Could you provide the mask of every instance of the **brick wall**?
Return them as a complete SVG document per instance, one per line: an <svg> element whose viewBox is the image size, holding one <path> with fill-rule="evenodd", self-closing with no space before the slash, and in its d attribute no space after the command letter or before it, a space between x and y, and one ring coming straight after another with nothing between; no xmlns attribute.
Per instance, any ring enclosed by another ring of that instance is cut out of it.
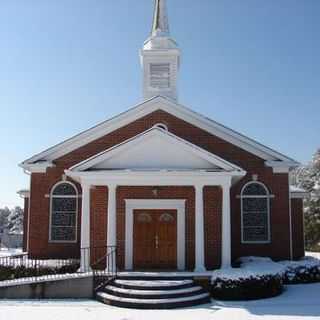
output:
<svg viewBox="0 0 320 320"><path fill-rule="evenodd" d="M222 188L215 186L208 186L204 188L204 217L205 247L205 263L207 270L212 270L220 267L221 263L221 250L222 236L221 232L222 228Z"/></svg>
<svg viewBox="0 0 320 320"><path fill-rule="evenodd" d="M241 244L241 199L236 197L240 195L243 185L251 179L249 175L231 189L231 215L232 243L232 258L235 259L242 256L256 255L259 256L268 256L277 260L290 258L290 245L289 200L289 193L288 178L287 174L273 174L271 170L255 170L251 172L258 174L259 181L263 182L267 187L274 198L270 200L270 214L271 242L268 244Z"/></svg>
<svg viewBox="0 0 320 320"><path fill-rule="evenodd" d="M91 263L93 264L99 261L106 253L105 247L107 243L107 218L108 196L108 188L103 186L95 186L90 191L90 245L92 246L91 255Z"/></svg>
<svg viewBox="0 0 320 320"><path fill-rule="evenodd" d="M62 172L55 168L47 169L47 174L37 173L32 173L31 178L30 218L29 241L29 253L31 257L38 258L74 258L79 257L80 249L81 210L81 198L78 199L77 234L77 242L73 243L55 243L49 242L49 230L50 208L50 200L49 195L53 186L62 179ZM79 194L81 194L81 188L78 184L77 186Z"/></svg>

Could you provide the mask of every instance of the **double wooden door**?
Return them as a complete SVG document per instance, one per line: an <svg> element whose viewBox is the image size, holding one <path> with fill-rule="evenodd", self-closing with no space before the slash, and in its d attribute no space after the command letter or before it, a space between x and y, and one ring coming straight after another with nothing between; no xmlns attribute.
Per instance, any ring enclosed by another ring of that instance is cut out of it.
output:
<svg viewBox="0 0 320 320"><path fill-rule="evenodd" d="M177 210L134 210L133 251L133 263L134 269L177 269Z"/></svg>

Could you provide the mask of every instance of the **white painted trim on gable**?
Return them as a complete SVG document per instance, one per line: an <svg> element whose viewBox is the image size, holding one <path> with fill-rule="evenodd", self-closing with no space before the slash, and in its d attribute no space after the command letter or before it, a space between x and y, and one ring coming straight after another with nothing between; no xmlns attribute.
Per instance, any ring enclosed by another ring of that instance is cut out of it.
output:
<svg viewBox="0 0 320 320"><path fill-rule="evenodd" d="M25 170L31 173L46 173L47 168L50 168L55 166L52 162L48 161L40 161L42 162L32 163L23 163L18 166L22 167Z"/></svg>
<svg viewBox="0 0 320 320"><path fill-rule="evenodd" d="M265 165L268 167L270 167L273 169L273 173L289 173L290 169L294 168L298 166L298 163L291 161L272 161L268 160L270 161L265 161Z"/></svg>
<svg viewBox="0 0 320 320"><path fill-rule="evenodd" d="M94 156L79 163L70 168L71 171L83 171L88 169L110 158L139 143L143 143L143 140L153 137L159 136L165 139L169 142L176 145L176 146L184 149L189 152L194 154L200 158L212 163L212 165L220 168L226 171L235 171L244 172L244 170L238 166L231 163L179 137L167 131L157 127L153 127L153 128L141 133L134 137L125 141L102 152Z"/></svg>
<svg viewBox="0 0 320 320"><path fill-rule="evenodd" d="M125 267L126 270L133 270L133 214L134 210L141 209L166 209L168 210L173 209L177 209L177 270L185 270L185 249L186 245L185 240L185 206L186 200L176 199L172 200L164 199L125 199Z"/></svg>
<svg viewBox="0 0 320 320"><path fill-rule="evenodd" d="M83 132L36 155L24 161L21 166L32 163L42 159L47 160L54 160L113 131L126 125L150 113L160 109L171 114L204 130L261 158L267 160L277 160L291 162L297 164L294 160L251 139L239 133L201 115L188 108L163 97L158 96L150 99L126 111Z"/></svg>

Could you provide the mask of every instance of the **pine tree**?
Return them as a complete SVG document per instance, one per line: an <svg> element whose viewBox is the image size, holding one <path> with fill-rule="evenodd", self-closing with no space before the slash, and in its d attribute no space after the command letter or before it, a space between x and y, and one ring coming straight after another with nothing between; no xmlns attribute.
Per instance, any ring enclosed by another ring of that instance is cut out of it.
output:
<svg viewBox="0 0 320 320"><path fill-rule="evenodd" d="M22 208L17 206L13 209L12 209L10 214L8 217L8 228L9 232L19 233L23 231L23 215L24 213Z"/></svg>
<svg viewBox="0 0 320 320"><path fill-rule="evenodd" d="M309 250L320 250L320 148L314 155L312 161L308 165L301 167L297 169L293 172L293 184L304 189L309 192L309 196L304 202L305 226L306 248Z"/></svg>

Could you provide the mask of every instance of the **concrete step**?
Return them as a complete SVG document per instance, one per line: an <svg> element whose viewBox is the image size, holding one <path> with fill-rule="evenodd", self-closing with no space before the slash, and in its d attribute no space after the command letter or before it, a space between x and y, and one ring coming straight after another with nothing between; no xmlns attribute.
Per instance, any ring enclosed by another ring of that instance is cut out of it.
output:
<svg viewBox="0 0 320 320"><path fill-rule="evenodd" d="M169 309L186 307L193 306L210 302L211 300L209 293L203 293L187 297L178 298L156 299L143 299L127 298L115 296L104 292L97 292L97 300L106 304L121 307L127 308L146 309Z"/></svg>
<svg viewBox="0 0 320 320"><path fill-rule="evenodd" d="M120 297L128 298L145 299L162 299L171 298L186 297L198 294L205 292L201 286L193 286L185 288L179 289L172 289L168 290L167 288L159 290L148 287L146 287L143 289L127 289L119 287L112 285L107 285L103 291L110 294Z"/></svg>
<svg viewBox="0 0 320 320"><path fill-rule="evenodd" d="M116 279L104 287L100 288L96 295L97 300L106 304L116 306L128 308L149 309L168 309L192 306L210 302L211 301L210 294L204 290L201 286L195 284L193 280L189 279L177 280L156 280L152 279L146 280L134 280Z"/></svg>
<svg viewBox="0 0 320 320"><path fill-rule="evenodd" d="M193 280L188 280L190 279L184 280L128 280L116 279L113 283L113 285L119 287L127 289L138 290L150 289L155 290L174 290L186 288L193 286L194 283Z"/></svg>

